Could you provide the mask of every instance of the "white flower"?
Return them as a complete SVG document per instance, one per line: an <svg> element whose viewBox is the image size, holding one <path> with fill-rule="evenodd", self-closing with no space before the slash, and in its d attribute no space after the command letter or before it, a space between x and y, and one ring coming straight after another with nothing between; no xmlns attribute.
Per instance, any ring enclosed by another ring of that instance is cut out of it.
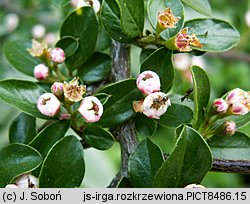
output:
<svg viewBox="0 0 250 204"><path fill-rule="evenodd" d="M39 182L38 178L37 178L34 176L30 174L26 174L19 176L16 181L16 185L20 188L38 188L39 184Z"/></svg>
<svg viewBox="0 0 250 204"><path fill-rule="evenodd" d="M33 26L32 30L32 34L33 38L38 39L40 39L44 37L46 33L46 27L45 29L44 25L40 24L36 24L38 25Z"/></svg>
<svg viewBox="0 0 250 204"><path fill-rule="evenodd" d="M38 64L40 65L36 65L34 68L34 75L36 79L40 80L44 80L48 77L49 73L49 68L43 64Z"/></svg>
<svg viewBox="0 0 250 204"><path fill-rule="evenodd" d="M250 10L249 10L245 13L245 18L246 24L250 29Z"/></svg>
<svg viewBox="0 0 250 204"><path fill-rule="evenodd" d="M98 13L100 9L100 2L97 0L77 0L79 1L75 0L71 0L71 3L74 7L79 8L85 6L89 6L93 7L93 8L96 14L97 13Z"/></svg>
<svg viewBox="0 0 250 204"><path fill-rule="evenodd" d="M51 58L53 62L57 63L61 63L65 61L65 55L64 51L60 48L55 48L51 50L50 53Z"/></svg>
<svg viewBox="0 0 250 204"><path fill-rule="evenodd" d="M4 19L4 24L6 28L7 31L10 32L14 31L18 26L19 24L19 19L18 15L17 15L14 13L9 13L11 14L7 14Z"/></svg>
<svg viewBox="0 0 250 204"><path fill-rule="evenodd" d="M218 113L225 113L227 111L228 107L228 105L224 99L220 98L216 99L215 99L213 103L213 107L215 108Z"/></svg>
<svg viewBox="0 0 250 204"><path fill-rule="evenodd" d="M147 95L156 92L160 90L161 83L160 85L160 79L158 75L155 72L151 71L145 71L140 74L139 75L136 82L138 89L143 93Z"/></svg>
<svg viewBox="0 0 250 204"><path fill-rule="evenodd" d="M171 105L169 97L164 93L162 92L157 92L150 94L144 99L142 107L143 111L143 114L150 118L160 119L160 116L164 114L167 110L167 108Z"/></svg>
<svg viewBox="0 0 250 204"><path fill-rule="evenodd" d="M181 70L187 70L191 65L191 56L190 58L189 54L185 53L179 53L181 54L177 54L173 56L173 59L176 69Z"/></svg>
<svg viewBox="0 0 250 204"><path fill-rule="evenodd" d="M86 122L90 123L99 121L103 113L103 106L99 100L99 99L93 96L89 96L84 98L83 99L79 108L78 109L78 110L82 116L85 120Z"/></svg>
<svg viewBox="0 0 250 204"><path fill-rule="evenodd" d="M58 112L60 108L60 102L56 97L54 94L50 93L43 93L39 98L37 102L37 107L38 109L43 115L50 116L50 117L56 115Z"/></svg>
<svg viewBox="0 0 250 204"><path fill-rule="evenodd" d="M19 188L17 185L13 184L9 184L4 187L6 188Z"/></svg>
<svg viewBox="0 0 250 204"><path fill-rule="evenodd" d="M48 45L46 41L42 41L40 42L34 39L32 41L32 46L31 48L27 48L27 51L34 57L40 57L46 53L48 48Z"/></svg>

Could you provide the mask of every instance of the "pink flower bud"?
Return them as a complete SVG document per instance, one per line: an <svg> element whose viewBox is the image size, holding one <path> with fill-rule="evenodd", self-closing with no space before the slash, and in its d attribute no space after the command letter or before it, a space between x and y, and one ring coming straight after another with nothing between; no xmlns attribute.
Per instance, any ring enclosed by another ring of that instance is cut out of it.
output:
<svg viewBox="0 0 250 204"><path fill-rule="evenodd" d="M57 114L60 108L60 102L54 94L50 93L43 93L39 98L37 102L37 107L40 112L44 115L49 116L53 116Z"/></svg>
<svg viewBox="0 0 250 204"><path fill-rule="evenodd" d="M30 174L26 174L19 176L16 181L16 185L20 188L38 188L39 184L39 182L38 178L37 178L34 176Z"/></svg>
<svg viewBox="0 0 250 204"><path fill-rule="evenodd" d="M103 106L99 100L99 99L93 96L89 96L84 98L83 99L79 108L78 109L78 110L82 116L85 120L86 122L91 123L99 121L103 113Z"/></svg>
<svg viewBox="0 0 250 204"><path fill-rule="evenodd" d="M225 113L227 111L228 107L228 105L224 99L220 98L216 99L215 99L213 103L213 107L215 108L216 112L221 113Z"/></svg>
<svg viewBox="0 0 250 204"><path fill-rule="evenodd" d="M63 95L64 84L60 82L54 82L51 87L51 91L55 96L60 97Z"/></svg>
<svg viewBox="0 0 250 204"><path fill-rule="evenodd" d="M51 50L50 53L51 58L53 62L57 63L61 63L65 61L65 55L64 51L60 48L55 48Z"/></svg>
<svg viewBox="0 0 250 204"><path fill-rule="evenodd" d="M236 126L235 122L231 121L226 121L224 124L224 133L229 136L230 136L234 135L237 129Z"/></svg>
<svg viewBox="0 0 250 204"><path fill-rule="evenodd" d="M228 94L226 98L226 102L229 104L233 104L238 102L242 100L243 98L244 100L244 91L241 89L237 88L232 90L228 93Z"/></svg>
<svg viewBox="0 0 250 204"><path fill-rule="evenodd" d="M4 187L6 188L19 188L17 185L13 184L9 184Z"/></svg>
<svg viewBox="0 0 250 204"><path fill-rule="evenodd" d="M9 13L11 14L7 14L4 19L4 22L3 22L5 26L7 31L10 32L14 31L18 26L20 21L18 15L14 13Z"/></svg>
<svg viewBox="0 0 250 204"><path fill-rule="evenodd" d="M143 114L150 118L160 119L160 116L164 114L167 110L167 108L171 105L169 97L164 93L162 92L156 92L151 94L150 94L144 99L143 104Z"/></svg>
<svg viewBox="0 0 250 204"><path fill-rule="evenodd" d="M147 95L156 92L160 90L161 83L160 85L160 79L158 75L155 72L151 71L145 71L140 74L139 75L136 82L138 89L143 93Z"/></svg>
<svg viewBox="0 0 250 204"><path fill-rule="evenodd" d="M35 25L32 29L32 34L33 38L38 39L40 39L44 37L46 32L46 30L45 26L41 24L39 24Z"/></svg>
<svg viewBox="0 0 250 204"><path fill-rule="evenodd" d="M34 75L36 79L40 80L44 80L48 77L49 73L49 68L43 64L38 64L40 65L36 65L34 68Z"/></svg>
<svg viewBox="0 0 250 204"><path fill-rule="evenodd" d="M249 108L245 105L239 102L237 103L232 104L231 108L231 112L236 115L244 115L248 113L249 112Z"/></svg>

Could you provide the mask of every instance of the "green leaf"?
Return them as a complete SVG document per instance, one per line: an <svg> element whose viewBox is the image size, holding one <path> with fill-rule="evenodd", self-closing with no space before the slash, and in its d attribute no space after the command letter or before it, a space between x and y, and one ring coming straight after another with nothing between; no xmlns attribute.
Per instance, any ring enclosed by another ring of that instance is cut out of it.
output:
<svg viewBox="0 0 250 204"><path fill-rule="evenodd" d="M234 115L227 117L226 117L222 119L218 120L218 123L222 124L223 123L226 121L234 121L236 124L237 129L238 129L247 125L250 123L250 112L244 115Z"/></svg>
<svg viewBox="0 0 250 204"><path fill-rule="evenodd" d="M160 119L156 121L161 125L166 127L175 128L182 124L186 124L190 122L193 118L193 111L188 107L184 105L176 104L171 104L170 108L169 106L166 113L160 117Z"/></svg>
<svg viewBox="0 0 250 204"><path fill-rule="evenodd" d="M45 91L39 86L35 83L34 82L19 80L13 79L10 79L6 80L0 81L0 99L9 104L24 112L33 116L41 118L48 119L49 118L45 116L40 113L37 108L37 101L40 95L42 95Z"/></svg>
<svg viewBox="0 0 250 204"><path fill-rule="evenodd" d="M149 118L142 114L138 113L139 114L136 114L134 121L135 119L135 127L137 132L142 135L145 136L145 137L154 135L155 131L156 133L157 124L155 120Z"/></svg>
<svg viewBox="0 0 250 204"><path fill-rule="evenodd" d="M211 148L212 154L213 152L213 157L218 159L239 160L250 160L250 137L241 132L236 132L233 136L229 137L225 136L213 136L210 140L209 138L208 143Z"/></svg>
<svg viewBox="0 0 250 204"><path fill-rule="evenodd" d="M117 188L133 188L133 187L130 182L128 178L125 177L124 176L118 184Z"/></svg>
<svg viewBox="0 0 250 204"><path fill-rule="evenodd" d="M173 84L175 74L172 60L172 52L164 48L160 48L154 52L146 59L145 60L141 66L141 72L149 70L156 72L159 75L161 83L161 90L164 92L168 92L171 88Z"/></svg>
<svg viewBox="0 0 250 204"><path fill-rule="evenodd" d="M199 133L190 127L184 125L179 128L180 130L180 134L176 144L173 150L167 159L163 164L159 170L156 176L155 181L155 187L162 188L162 187L166 188L183 187L189 184L196 183L200 183L205 175L210 170L212 162L212 158L210 150L207 144Z"/></svg>
<svg viewBox="0 0 250 204"><path fill-rule="evenodd" d="M188 27L188 33L190 34L194 33L196 35L203 46L202 48L195 47L191 47L195 50L211 52L222 52L227 51L235 46L239 43L240 39L240 35L236 29L231 25L227 22L218 19L208 18L206 19L195 19L185 22L185 23L184 27Z"/></svg>
<svg viewBox="0 0 250 204"><path fill-rule="evenodd" d="M23 144L11 144L6 147L0 150L0 170L1 174L0 179L0 188L3 188L9 183L16 177L22 174L30 172L39 166L42 161L42 157L39 153L39 152L34 149L33 148Z"/></svg>
<svg viewBox="0 0 250 204"><path fill-rule="evenodd" d="M64 50L66 57L67 58L71 56L75 53L79 46L79 42L78 39L75 38L71 36L65 36L63 37L56 43L55 47L59 47Z"/></svg>
<svg viewBox="0 0 250 204"><path fill-rule="evenodd" d="M121 12L121 19L120 17L121 23L121 27L123 32L127 35L131 37L136 37L142 35L144 24L144 0L135 0L137 1L131 0L118 0L116 1L120 3L119 4Z"/></svg>
<svg viewBox="0 0 250 204"><path fill-rule="evenodd" d="M139 188L148 188L153 187L154 179L156 174L158 170L161 166L164 161L162 153L159 147L155 144L149 139L147 138L141 142L137 145L134 151L130 156L128 165L129 179L132 185L133 186Z"/></svg>
<svg viewBox="0 0 250 204"><path fill-rule="evenodd" d="M71 36L79 40L79 46L72 56L66 59L66 63L68 67L70 70L74 70L78 68L89 59L89 58L94 52L96 44L98 32L98 24L94 10L90 7L83 7L78 9L72 13L67 17L63 23L61 28L60 35L62 37L67 36Z"/></svg>
<svg viewBox="0 0 250 204"><path fill-rule="evenodd" d="M193 83L194 87L193 86L194 92L194 121L193 123L195 128L198 129L200 125L204 119L205 110L207 106L209 100L210 94L210 83L207 75L205 71L201 68L197 66L192 66L191 69L193 79Z"/></svg>
<svg viewBox="0 0 250 204"><path fill-rule="evenodd" d="M32 57L26 49L32 47L32 42L30 41L23 41L17 40L19 41L14 41L8 42L4 44L4 52L8 61L14 68L20 72L29 76L34 76L34 67L39 64L43 62L42 61L36 58Z"/></svg>
<svg viewBox="0 0 250 204"><path fill-rule="evenodd" d="M80 187L81 183L84 176L85 168L83 153L83 148L79 140L74 136L66 136L56 143L49 152L43 163L42 168L39 179L39 186L42 188L67 188Z"/></svg>
<svg viewBox="0 0 250 204"><path fill-rule="evenodd" d="M111 133L108 131L96 125L93 125L89 124L86 129L84 129L83 137L84 139L90 146L100 150L106 150L110 148L114 143L115 142L113 137Z"/></svg>
<svg viewBox="0 0 250 204"><path fill-rule="evenodd" d="M178 33L181 29L183 27L184 21L184 9L183 5L180 0L160 0L156 1L154 0L150 0L148 3L148 14L151 25L156 29L158 18L158 14L159 12L163 12L166 8L171 8L171 10L173 13L175 17L180 17L180 19L176 25L176 28L165 29L160 35L166 40L172 37Z"/></svg>
<svg viewBox="0 0 250 204"><path fill-rule="evenodd" d="M53 145L64 136L69 128L70 122L71 121L65 120L61 120L63 121L58 121L51 124L41 131L29 144L29 145L38 150L43 157L46 157L47 154Z"/></svg>
<svg viewBox="0 0 250 204"><path fill-rule="evenodd" d="M107 49L109 46L110 48L111 43L111 39L109 35L107 33L103 25L102 21L99 21L99 29L97 41L95 51L103 51Z"/></svg>
<svg viewBox="0 0 250 204"><path fill-rule="evenodd" d="M107 77L111 70L111 61L112 61L109 55L97 52L93 54L93 56L79 69L78 70L78 76L87 84L95 83L96 82L101 81Z"/></svg>
<svg viewBox="0 0 250 204"><path fill-rule="evenodd" d="M97 124L102 126L105 127L110 127L122 124L128 120L134 115L134 111L132 106L132 102L141 99L141 94L137 87L136 86L136 80L134 79L125 79L127 80L120 81L116 83L111 84L101 89L98 93L105 93L111 96L104 106L104 111L101 119Z"/></svg>
<svg viewBox="0 0 250 204"><path fill-rule="evenodd" d="M24 113L20 113L15 119L12 123L10 127L9 134L9 139L10 143L22 143L26 144L30 142L36 135L36 118L31 116Z"/></svg>
<svg viewBox="0 0 250 204"><path fill-rule="evenodd" d="M101 16L102 22L107 32L110 36L112 38L117 41L124 43L130 43L134 41L134 38L132 38L128 36L125 34L124 33L121 28L121 19L120 21L121 16L120 9L118 5L117 1L113 0L104 0L102 4L101 12Z"/></svg>
<svg viewBox="0 0 250 204"><path fill-rule="evenodd" d="M195 10L200 13L207 16L211 16L212 15L212 11L209 3L208 0L182 0L182 1Z"/></svg>

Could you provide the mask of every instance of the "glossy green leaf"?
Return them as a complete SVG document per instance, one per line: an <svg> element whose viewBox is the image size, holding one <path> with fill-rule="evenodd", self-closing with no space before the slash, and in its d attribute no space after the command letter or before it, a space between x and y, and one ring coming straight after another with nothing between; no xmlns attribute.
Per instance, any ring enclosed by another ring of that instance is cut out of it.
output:
<svg viewBox="0 0 250 204"><path fill-rule="evenodd" d="M30 172L39 166L42 161L42 157L39 153L39 152L34 149L33 148L23 144L19 144L15 143L17 144L11 144L0 150L0 170L1 174L0 179L0 188L4 187L9 183L16 177L22 174Z"/></svg>
<svg viewBox="0 0 250 204"><path fill-rule="evenodd" d="M38 150L43 157L47 157L46 156L51 147L66 134L67 130L69 129L70 121L66 120L61 120L63 121L58 121L51 124L41 131L41 132L28 144Z"/></svg>
<svg viewBox="0 0 250 204"><path fill-rule="evenodd" d="M193 83L194 87L193 86L194 94L193 92L194 98L194 127L197 128L198 128L204 119L204 113L208 103L210 95L210 83L207 75L205 71L201 68L197 66L192 66L191 69L193 79Z"/></svg>
<svg viewBox="0 0 250 204"><path fill-rule="evenodd" d="M121 18L120 16L121 23L121 27L123 32L127 35L131 37L136 37L141 35L144 27L144 0L118 0L116 1L120 3L119 4L121 12Z"/></svg>
<svg viewBox="0 0 250 204"><path fill-rule="evenodd" d="M84 176L85 168L83 153L83 148L79 140L74 136L66 136L56 143L49 152L43 163L42 168L39 179L39 186L42 188L68 188L79 187L81 183Z"/></svg>
<svg viewBox="0 0 250 204"><path fill-rule="evenodd" d="M180 133L177 142L173 150L167 159L163 164L159 170L156 176L155 181L155 187L162 187L166 188L183 187L187 185L187 184L200 183L205 175L210 170L212 162L212 158L210 150L207 144L199 133L190 127L185 125L178 128L182 130L176 131Z"/></svg>
<svg viewBox="0 0 250 204"><path fill-rule="evenodd" d="M213 136L210 140L209 138L208 143L211 148L212 154L213 152L213 157L218 159L237 160L250 160L250 137L241 132L236 132L233 136L229 137L225 136Z"/></svg>
<svg viewBox="0 0 250 204"><path fill-rule="evenodd" d="M130 182L128 178L125 177L124 176L118 184L117 188L133 188L133 187Z"/></svg>
<svg viewBox="0 0 250 204"><path fill-rule="evenodd" d="M95 51L103 51L107 49L109 46L110 48L111 43L111 39L109 35L107 33L103 25L102 21L99 21L99 29L97 41Z"/></svg>
<svg viewBox="0 0 250 204"><path fill-rule="evenodd" d="M188 107L184 105L176 104L170 104L172 105L168 108L166 113L160 117L160 119L156 121L161 125L166 127L175 128L182 124L186 124L190 122L193 118L193 111Z"/></svg>
<svg viewBox="0 0 250 204"><path fill-rule="evenodd" d="M115 141L112 135L109 131L102 128L96 125L91 125L89 124L86 129L84 129L83 137L84 139L90 146L100 150L105 150L109 149L113 145Z"/></svg>
<svg viewBox="0 0 250 204"><path fill-rule="evenodd" d="M122 30L121 26L121 22L120 17L121 19L121 14L119 6L116 0L104 0L102 4L101 15L102 22L107 32L110 36L112 38L117 41L124 43L129 43L134 41L134 39L133 38L126 35Z"/></svg>
<svg viewBox="0 0 250 204"><path fill-rule="evenodd" d="M226 51L234 47L238 44L240 40L240 36L237 30L231 25L227 22L218 19L208 18L206 19L195 19L185 22L185 23L184 27L188 27L188 33L190 34L194 33L196 35L203 46L202 48L194 47L192 48L195 50L211 52L221 52Z"/></svg>
<svg viewBox="0 0 250 204"><path fill-rule="evenodd" d="M149 70L156 72L159 75L161 83L161 90L164 92L168 92L171 88L173 84L175 74L172 60L172 52L167 50L164 48L160 48L153 53L146 59L145 60L141 66L141 72Z"/></svg>
<svg viewBox="0 0 250 204"><path fill-rule="evenodd" d="M163 12L166 8L171 8L172 13L173 11L174 16L179 17L180 19L176 25L176 28L165 29L162 33L161 31L161 37L166 40L175 35L180 31L183 26L184 22L184 9L183 5L180 0L150 0L148 3L148 14L151 25L156 29L157 22L158 18L158 14L159 12Z"/></svg>
<svg viewBox="0 0 250 204"><path fill-rule="evenodd" d="M210 5L208 1L209 0L182 0L182 1L195 10L200 13L207 16L211 16L212 12Z"/></svg>
<svg viewBox="0 0 250 204"><path fill-rule="evenodd" d="M94 52L96 44L98 32L98 24L94 10L90 7L83 7L78 9L69 15L65 20L62 25L60 32L60 36L62 37L67 36L71 36L79 40L79 46L72 56L66 59L66 63L69 69L73 70L79 68L82 64L88 60L88 59Z"/></svg>
<svg viewBox="0 0 250 204"><path fill-rule="evenodd" d="M10 143L22 143L26 144L30 142L36 135L36 118L31 116L24 113L20 113L15 119L12 123L9 130L9 139Z"/></svg>
<svg viewBox="0 0 250 204"><path fill-rule="evenodd" d="M140 56L140 64L144 64L142 63L156 50L154 49L142 49Z"/></svg>
<svg viewBox="0 0 250 204"><path fill-rule="evenodd" d="M125 79L127 80L120 81L116 83L111 84L101 89L98 93L105 93L111 96L104 106L104 111L100 121L96 124L103 126L104 127L110 127L122 124L128 120L134 115L134 111L132 106L132 102L141 99L141 94L137 87L136 86L136 80L134 79Z"/></svg>
<svg viewBox="0 0 250 204"><path fill-rule="evenodd" d="M93 56L79 69L78 70L78 76L85 82L83 83L89 84L97 82L102 80L106 78L109 74L111 70L111 61L112 61L109 55L97 52L93 54Z"/></svg>
<svg viewBox="0 0 250 204"><path fill-rule="evenodd" d="M102 105L106 104L106 103L109 99L109 98L112 96L104 93L98 93L94 95L96 96L94 97L97 97L100 101L102 104Z"/></svg>
<svg viewBox="0 0 250 204"><path fill-rule="evenodd" d="M78 39L75 38L71 36L65 36L63 37L56 43L55 47L59 47L64 50L66 57L67 58L71 56L75 53L79 46L79 42Z"/></svg>
<svg viewBox="0 0 250 204"><path fill-rule="evenodd" d="M159 147L155 144L149 139L147 138L141 142L137 145L134 151L130 156L128 166L129 175L129 179L132 185L132 186L140 188L148 188L153 187L154 181L155 176L158 170L161 166L164 161L162 153Z"/></svg>
<svg viewBox="0 0 250 204"><path fill-rule="evenodd" d="M223 123L226 121L234 121L236 124L237 129L238 129L247 125L250 123L250 112L244 115L234 115L227 117L226 117L222 119L218 120L218 123L222 124Z"/></svg>
<svg viewBox="0 0 250 204"><path fill-rule="evenodd" d="M140 113L136 114L136 115L134 119L135 121L135 127L137 132L142 135L146 137L154 135L155 131L156 133L157 124L155 120L151 119Z"/></svg>
<svg viewBox="0 0 250 204"><path fill-rule="evenodd" d="M24 112L36 117L47 119L49 118L45 116L40 113L37 108L37 101L40 95L41 95L46 92L34 82L19 80L13 79L10 79L6 80L0 81L0 99L9 104Z"/></svg>
<svg viewBox="0 0 250 204"><path fill-rule="evenodd" d="M6 57L9 62L14 68L22 73L30 76L34 76L34 67L39 64L43 62L42 61L36 58L32 57L26 49L32 47L32 42L30 41L25 41L17 40L19 41L14 41L5 43L4 46L4 52Z"/></svg>

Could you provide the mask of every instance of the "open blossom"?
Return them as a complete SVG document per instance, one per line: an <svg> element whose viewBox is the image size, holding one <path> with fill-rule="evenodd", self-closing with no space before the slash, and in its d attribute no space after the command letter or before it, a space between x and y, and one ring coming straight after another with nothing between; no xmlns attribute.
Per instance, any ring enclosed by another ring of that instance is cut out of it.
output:
<svg viewBox="0 0 250 204"><path fill-rule="evenodd" d="M50 53L51 58L53 62L57 63L61 63L65 61L65 55L64 51L60 48L55 48L51 50Z"/></svg>
<svg viewBox="0 0 250 204"><path fill-rule="evenodd" d="M27 48L27 51L34 57L40 57L46 53L48 48L48 45L46 41L42 41L40 42L34 39L32 41L32 46L31 48Z"/></svg>
<svg viewBox="0 0 250 204"><path fill-rule="evenodd" d="M164 114L167 110L167 108L171 105L169 97L166 94L162 92L154 92L156 93L149 94L144 100L142 106L143 114L150 118L160 119L160 116Z"/></svg>
<svg viewBox="0 0 250 204"><path fill-rule="evenodd" d="M176 26L176 25L180 19L179 17L175 17L170 8L166 8L163 12L159 12L158 15L158 22L157 26L159 30L159 32L163 31L164 29L171 28L175 28Z"/></svg>
<svg viewBox="0 0 250 204"><path fill-rule="evenodd" d="M38 64L40 65L36 65L34 68L34 75L36 79L40 80L44 80L48 77L49 73L49 68L43 64Z"/></svg>
<svg viewBox="0 0 250 204"><path fill-rule="evenodd" d="M19 176L16 180L16 185L20 188L38 188L39 184L38 178L37 178L34 176L30 174L26 174Z"/></svg>
<svg viewBox="0 0 250 204"><path fill-rule="evenodd" d="M250 92L247 92L241 89L237 88L229 92L226 98L226 101L229 106L231 113L237 115L243 115L247 114L250 110Z"/></svg>
<svg viewBox="0 0 250 204"><path fill-rule="evenodd" d="M161 83L160 85L160 79L158 75L155 72L151 71L145 71L140 74L139 75L136 82L138 89L143 93L147 95L156 92L160 90Z"/></svg>
<svg viewBox="0 0 250 204"><path fill-rule="evenodd" d="M229 136L230 136L234 135L237 129L236 127L236 123L233 121L226 121L224 124L224 133Z"/></svg>
<svg viewBox="0 0 250 204"><path fill-rule="evenodd" d="M79 84L78 79L79 78L75 77L68 83L69 82L64 82L63 89L65 99L70 102L77 102L83 99L83 94L84 94L86 90L86 86L80 85L79 86L78 82Z"/></svg>
<svg viewBox="0 0 250 204"><path fill-rule="evenodd" d="M56 97L54 94L50 93L43 93L39 98L37 102L37 107L38 109L43 115L50 116L50 117L55 115L59 112L60 106L60 102Z"/></svg>
<svg viewBox="0 0 250 204"><path fill-rule="evenodd" d="M54 82L51 87L51 91L55 96L60 97L63 95L64 84L60 82Z"/></svg>
<svg viewBox="0 0 250 204"><path fill-rule="evenodd" d="M228 105L224 99L220 98L216 99L215 99L213 103L213 107L215 108L216 112L221 113L225 113L227 111L228 107Z"/></svg>
<svg viewBox="0 0 250 204"><path fill-rule="evenodd" d="M82 116L85 120L86 122L91 123L99 121L103 113L103 106L99 100L99 99L93 96L89 96L84 98L83 99L79 108L78 109L78 110Z"/></svg>

